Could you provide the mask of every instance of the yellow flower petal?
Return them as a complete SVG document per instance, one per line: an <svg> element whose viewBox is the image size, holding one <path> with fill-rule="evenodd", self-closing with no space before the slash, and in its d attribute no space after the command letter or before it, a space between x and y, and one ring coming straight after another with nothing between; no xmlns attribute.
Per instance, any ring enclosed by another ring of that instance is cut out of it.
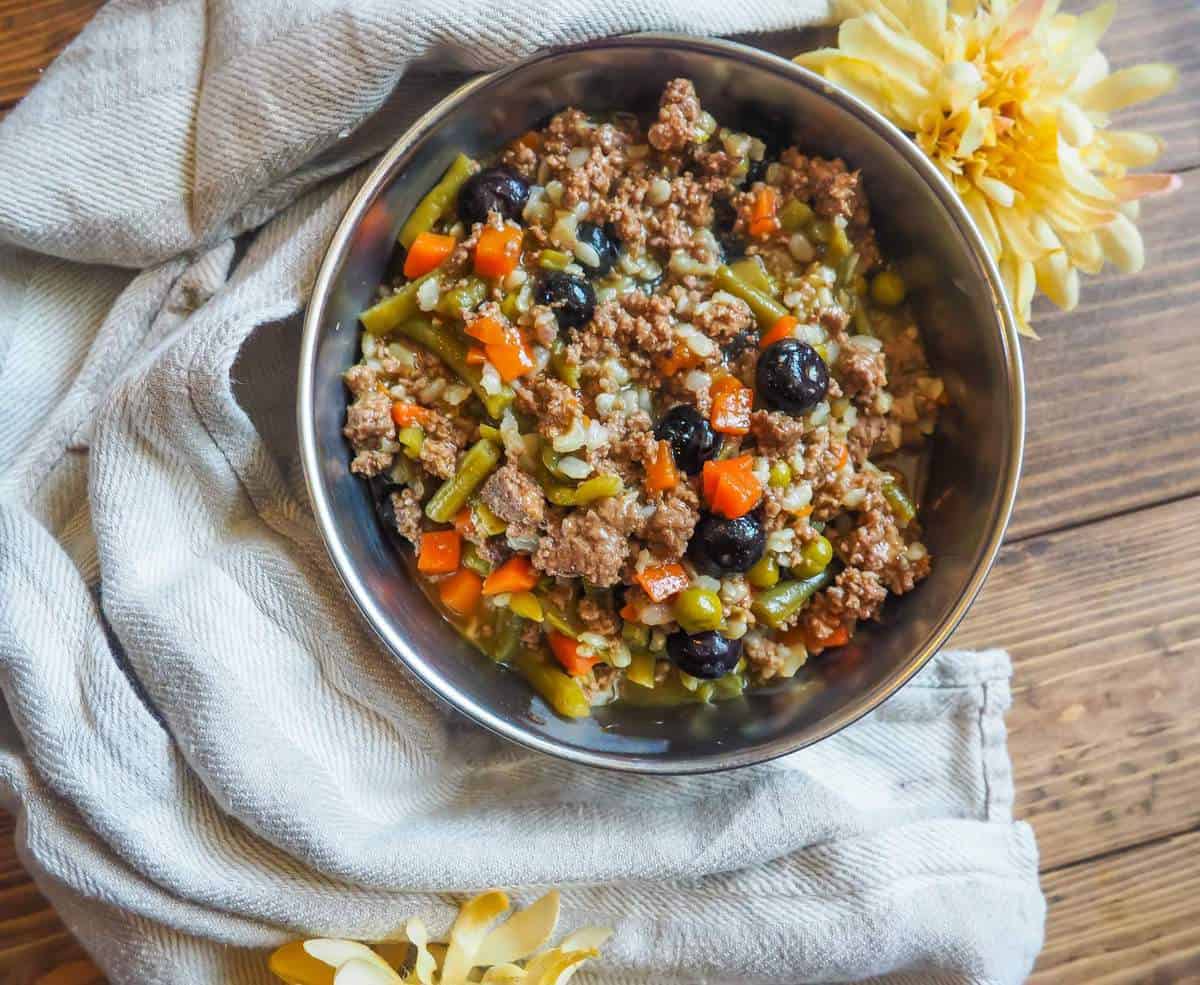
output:
<svg viewBox="0 0 1200 985"><path fill-rule="evenodd" d="M1113 197L1110 189L1088 169L1080 157L1079 151L1060 138L1057 143L1057 163L1064 177L1074 189L1086 197L1095 200L1097 204L1102 203L1107 204Z"/></svg>
<svg viewBox="0 0 1200 985"><path fill-rule="evenodd" d="M464 979L476 963L475 956L492 923L509 908L509 900L505 893L498 890L491 890L478 895L463 905L449 935L449 946L442 966L441 981L454 982Z"/></svg>
<svg viewBox="0 0 1200 985"><path fill-rule="evenodd" d="M990 254L994 257L999 258L1001 251L1001 240L999 231L986 198L976 189L972 188L966 191L960 191L960 196L973 219Z"/></svg>
<svg viewBox="0 0 1200 985"><path fill-rule="evenodd" d="M1005 183L993 178L983 176L975 179L975 184L988 199L1006 209L1011 208L1016 200L1016 194L1013 188Z"/></svg>
<svg viewBox="0 0 1200 985"><path fill-rule="evenodd" d="M486 966L507 963L527 957L547 942L552 935L559 916L559 894L552 890L523 910L518 912L490 932L480 945L474 957L476 964Z"/></svg>
<svg viewBox="0 0 1200 985"><path fill-rule="evenodd" d="M1097 44L1110 25L1116 11L1116 0L1108 0L1093 9L1073 18L1070 34L1064 47L1055 54L1054 67L1064 79L1074 80L1085 62L1096 50Z"/></svg>
<svg viewBox="0 0 1200 985"><path fill-rule="evenodd" d="M1088 117L1073 101L1066 99L1058 106L1057 119L1059 129L1063 139L1071 146L1077 148L1083 148L1093 141L1096 131Z"/></svg>
<svg viewBox="0 0 1200 985"><path fill-rule="evenodd" d="M1023 0L1005 17L1004 32L1005 39L1001 47L1001 51L1010 51L1018 44L1030 35L1045 11L1046 7L1046 0Z"/></svg>
<svg viewBox="0 0 1200 985"><path fill-rule="evenodd" d="M1167 173L1141 173L1108 180L1106 184L1115 196L1122 201L1134 200L1153 195L1168 194L1182 188L1182 178L1178 175Z"/></svg>
<svg viewBox="0 0 1200 985"><path fill-rule="evenodd" d="M424 924L419 918L410 918L405 925L405 936L414 946L417 952L414 964L413 971L421 985L432 985L437 968L436 960L428 948L428 933Z"/></svg>
<svg viewBox="0 0 1200 985"><path fill-rule="evenodd" d="M1102 269L1104 261L1104 250L1095 232L1089 231L1076 233L1059 229L1058 233L1074 265L1085 273L1096 274Z"/></svg>
<svg viewBox="0 0 1200 985"><path fill-rule="evenodd" d="M1001 232L1002 238L1008 252L1022 261L1034 261L1043 256L1047 251L1031 231L1028 218L1012 208L1002 208L994 210L994 215Z"/></svg>
<svg viewBox="0 0 1200 985"><path fill-rule="evenodd" d="M1037 286L1044 293L1061 309L1070 311L1075 308L1078 302L1079 288L1078 270L1070 264L1070 259L1065 250L1058 250L1047 254L1035 264Z"/></svg>
<svg viewBox="0 0 1200 985"><path fill-rule="evenodd" d="M1096 50L1085 58L1069 89L1073 93L1085 92L1100 81L1107 77L1109 69L1109 63L1103 52Z"/></svg>
<svg viewBox="0 0 1200 985"><path fill-rule="evenodd" d="M912 0L909 16L909 26L914 38L934 55L941 56L943 52L943 41L946 23L946 0Z"/></svg>
<svg viewBox="0 0 1200 985"><path fill-rule="evenodd" d="M367 961L355 958L341 965L335 974L333 981L334 985L403 985L402 979L393 971L385 965L383 969L378 966Z"/></svg>
<svg viewBox="0 0 1200 985"><path fill-rule="evenodd" d="M1146 63L1119 71L1097 82L1079 96L1082 108L1104 112L1113 112L1141 102L1155 98L1171 90L1178 84L1178 71L1174 66L1164 63Z"/></svg>
<svg viewBox="0 0 1200 985"><path fill-rule="evenodd" d="M984 91L985 84L978 67L969 61L959 60L946 65L941 74L942 99L951 113L956 113L971 104L976 104L977 97Z"/></svg>
<svg viewBox="0 0 1200 985"><path fill-rule="evenodd" d="M888 27L878 15L870 13L841 23L838 36L838 47L853 58L870 63L889 80L901 84L922 86L937 76L941 65L926 48Z"/></svg>
<svg viewBox="0 0 1200 985"><path fill-rule="evenodd" d="M1119 215L1112 223L1098 230L1096 236L1103 250L1105 258L1124 274L1135 273L1141 270L1144 264L1144 245L1137 227L1125 216Z"/></svg>
<svg viewBox="0 0 1200 985"><path fill-rule="evenodd" d="M1152 134L1138 131L1123 131L1101 130L1096 135L1096 140L1103 150L1107 158L1125 167L1142 167L1150 165L1161 155L1165 148L1164 141Z"/></svg>
<svg viewBox="0 0 1200 985"><path fill-rule="evenodd" d="M969 158L984 142L989 132L991 124L991 116L990 111L974 105L967 113L967 125L963 127L956 154L961 158Z"/></svg>

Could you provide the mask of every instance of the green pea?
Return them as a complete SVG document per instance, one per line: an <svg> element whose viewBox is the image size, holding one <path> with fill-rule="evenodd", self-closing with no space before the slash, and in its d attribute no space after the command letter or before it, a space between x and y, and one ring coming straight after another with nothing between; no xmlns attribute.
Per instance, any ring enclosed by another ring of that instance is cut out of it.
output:
<svg viewBox="0 0 1200 985"><path fill-rule="evenodd" d="M788 463L778 460L772 463L769 473L768 482L771 487L780 488L786 487L790 484L792 477L792 471Z"/></svg>
<svg viewBox="0 0 1200 985"><path fill-rule="evenodd" d="M774 557L768 554L763 556L756 564L751 567L747 574L747 578L751 585L756 588L765 589L773 586L780 580L780 569Z"/></svg>
<svg viewBox="0 0 1200 985"><path fill-rule="evenodd" d="M690 587L679 594L674 605L674 613L676 620L688 634L718 629L723 618L723 609L721 601L717 593L711 590L695 587Z"/></svg>
<svg viewBox="0 0 1200 985"><path fill-rule="evenodd" d="M569 254L565 252L553 249L544 249L539 252L538 259L539 265L544 269L561 271L573 261L573 257Z"/></svg>
<svg viewBox="0 0 1200 985"><path fill-rule="evenodd" d="M906 296L906 283L899 273L888 270L884 270L876 275L871 282L871 296L876 303L886 307L894 307L903 302Z"/></svg>
<svg viewBox="0 0 1200 985"><path fill-rule="evenodd" d="M801 549L801 564L795 568L794 572L802 578L810 578L824 571L832 560L834 553L832 544L827 538L819 535Z"/></svg>

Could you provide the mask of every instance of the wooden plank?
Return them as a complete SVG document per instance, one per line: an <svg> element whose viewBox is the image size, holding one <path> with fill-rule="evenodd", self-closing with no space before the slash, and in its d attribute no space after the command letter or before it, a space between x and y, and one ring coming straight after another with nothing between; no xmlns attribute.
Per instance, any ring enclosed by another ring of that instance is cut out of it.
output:
<svg viewBox="0 0 1200 985"><path fill-rule="evenodd" d="M1200 821L1200 649L1200 611L1194 602L1200 589L1200 496L1181 502L1006 546L982 594L951 643L963 647L1005 646L1014 658L1013 707L1007 722L1017 790L1016 814L1031 821L1037 833L1044 870L1189 829Z"/></svg>
<svg viewBox="0 0 1200 985"><path fill-rule="evenodd" d="M38 79L43 69L82 29L102 4L104 0L0 0L0 110L15 104Z"/></svg>
<svg viewBox="0 0 1200 985"><path fill-rule="evenodd" d="M1200 981L1200 834L1190 833L1085 865L1070 867L1043 878L1049 909L1046 944L1029 985L1194 985Z"/></svg>
<svg viewBox="0 0 1200 985"><path fill-rule="evenodd" d="M1028 423L1022 484L1009 538L1019 538L1200 492L1200 471L1194 451L1200 444L1200 317L1200 173L1188 174L1182 190L1169 198L1151 201L1145 209L1146 270L1128 277L1113 273L1086 280L1078 310L1064 314L1042 299L1036 306L1035 325L1043 340L1023 342L1028 396Z"/></svg>

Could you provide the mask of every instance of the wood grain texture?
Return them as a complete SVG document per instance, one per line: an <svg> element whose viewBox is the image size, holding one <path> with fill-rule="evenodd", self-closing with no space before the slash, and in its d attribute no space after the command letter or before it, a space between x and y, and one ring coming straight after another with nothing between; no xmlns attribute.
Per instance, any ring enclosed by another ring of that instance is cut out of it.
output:
<svg viewBox="0 0 1200 985"><path fill-rule="evenodd" d="M101 0L0 0L0 112L14 104L38 79L43 69L78 33L103 4Z"/></svg>
<svg viewBox="0 0 1200 985"><path fill-rule="evenodd" d="M1050 908L1046 943L1032 985L1197 985L1200 975L1200 834L1190 833L1086 865L1070 867L1049 875L1042 882Z"/></svg>
<svg viewBox="0 0 1200 985"><path fill-rule="evenodd" d="M1200 582L1200 496L1184 501L1005 546L989 582L951 643L964 647L1004 644L1014 659L1013 707L1007 719L1017 792L1016 813L1034 823L1044 870L1192 828L1200 819L1200 612L1195 601Z"/></svg>

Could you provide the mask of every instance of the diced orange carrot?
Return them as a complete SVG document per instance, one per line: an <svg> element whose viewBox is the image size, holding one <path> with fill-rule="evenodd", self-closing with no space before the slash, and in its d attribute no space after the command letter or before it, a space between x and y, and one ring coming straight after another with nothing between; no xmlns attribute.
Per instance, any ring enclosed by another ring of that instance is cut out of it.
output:
<svg viewBox="0 0 1200 985"><path fill-rule="evenodd" d="M721 474L709 502L711 511L732 520L743 516L758 505L762 498L763 490L758 478L750 471L738 471L730 470Z"/></svg>
<svg viewBox="0 0 1200 985"><path fill-rule="evenodd" d="M843 624L836 629L831 635L822 638L805 631L805 642L807 649L813 652L818 652L824 649L842 646L848 643L850 639L850 634L847 626Z"/></svg>
<svg viewBox="0 0 1200 985"><path fill-rule="evenodd" d="M438 591L441 601L450 610L461 616L467 616L475 609L481 596L482 580L479 575L467 568L461 568L453 574L438 583Z"/></svg>
<svg viewBox="0 0 1200 985"><path fill-rule="evenodd" d="M546 635L553 654L569 675L574 676L585 676L600 659L597 655L588 657L580 655L578 651L580 644L575 640L563 634L550 630Z"/></svg>
<svg viewBox="0 0 1200 985"><path fill-rule="evenodd" d="M813 511L813 507L811 505L807 505L793 512L797 518L804 518L810 515Z"/></svg>
<svg viewBox="0 0 1200 985"><path fill-rule="evenodd" d="M523 234L521 230L510 226L499 229L489 227L484 229L480 235L475 249L474 260L474 269L477 274L486 277L503 277L514 270L520 259Z"/></svg>
<svg viewBox="0 0 1200 985"><path fill-rule="evenodd" d="M417 566L419 571L430 574L455 572L458 568L461 560L462 536L455 530L424 532L420 538L420 546Z"/></svg>
<svg viewBox="0 0 1200 985"><path fill-rule="evenodd" d="M527 555L517 554L489 574L483 584L483 592L487 597L505 593L531 590L536 586L539 576L533 568L530 559Z"/></svg>
<svg viewBox="0 0 1200 985"><path fill-rule="evenodd" d="M793 316L786 315L779 318L771 328L760 338L759 347L763 349L778 341L792 337L793 331L798 324L798 319Z"/></svg>
<svg viewBox="0 0 1200 985"><path fill-rule="evenodd" d="M451 255L457 243L453 236L438 234L426 231L419 234L408 249L403 270L405 276L409 278L419 277L437 268Z"/></svg>
<svg viewBox="0 0 1200 985"><path fill-rule="evenodd" d="M628 602L618 611L621 618L627 621L639 621L641 612L640 608L632 602Z"/></svg>
<svg viewBox="0 0 1200 985"><path fill-rule="evenodd" d="M466 361L468 365L482 365L486 360L485 349L481 346L470 346L466 355Z"/></svg>
<svg viewBox="0 0 1200 985"><path fill-rule="evenodd" d="M654 603L659 603L685 589L689 582L688 575L680 564L671 563L647 568L635 574L635 579Z"/></svg>
<svg viewBox="0 0 1200 985"><path fill-rule="evenodd" d="M834 471L837 471L847 464L849 457L849 452L848 445L842 444L838 460L834 467Z"/></svg>
<svg viewBox="0 0 1200 985"><path fill-rule="evenodd" d="M528 349L523 343L486 344L485 349L487 358L496 369L503 381L509 382L534 370L533 358Z"/></svg>
<svg viewBox="0 0 1200 985"><path fill-rule="evenodd" d="M472 518L471 514L471 510L469 506L464 506L454 517L452 521L454 528L460 535L464 534L471 523Z"/></svg>
<svg viewBox="0 0 1200 985"><path fill-rule="evenodd" d="M676 487L679 480L679 474L675 464L671 447L669 442L665 440L659 440L657 448L657 456L647 469L646 489L651 492L668 490Z"/></svg>
<svg viewBox="0 0 1200 985"><path fill-rule="evenodd" d="M710 499L714 492L720 475L729 470L751 472L753 465L753 458L747 454L733 458L720 460L710 460L705 462L702 469L702 491L706 499Z"/></svg>
<svg viewBox="0 0 1200 985"><path fill-rule="evenodd" d="M403 401L394 401L391 407L391 418L397 427L406 427L421 424L429 417L430 411L414 403Z"/></svg>
<svg viewBox="0 0 1200 985"><path fill-rule="evenodd" d="M663 358L658 361L657 367L661 375L668 377L673 376L682 370L694 368L699 362L699 358L690 348L680 347L673 351L671 355Z"/></svg>
<svg viewBox="0 0 1200 985"><path fill-rule="evenodd" d="M760 239L765 238L778 230L780 226L777 214L779 196L777 190L770 186L765 186L755 194L752 206L751 217L749 225L749 232L752 237Z"/></svg>
<svg viewBox="0 0 1200 985"><path fill-rule="evenodd" d="M702 472L702 489L704 496L712 511L731 519L742 516L758 505L762 497L762 486L752 469L753 459L747 455L732 459L706 462Z"/></svg>
<svg viewBox="0 0 1200 985"><path fill-rule="evenodd" d="M716 381L711 387L712 407L709 419L715 431L725 434L744 435L750 431L750 417L753 405L753 392L733 376L725 376Z"/></svg>
<svg viewBox="0 0 1200 985"><path fill-rule="evenodd" d="M469 321L465 327L465 334L487 345L492 344L511 344L517 337L515 329L496 318L488 316L480 316Z"/></svg>

